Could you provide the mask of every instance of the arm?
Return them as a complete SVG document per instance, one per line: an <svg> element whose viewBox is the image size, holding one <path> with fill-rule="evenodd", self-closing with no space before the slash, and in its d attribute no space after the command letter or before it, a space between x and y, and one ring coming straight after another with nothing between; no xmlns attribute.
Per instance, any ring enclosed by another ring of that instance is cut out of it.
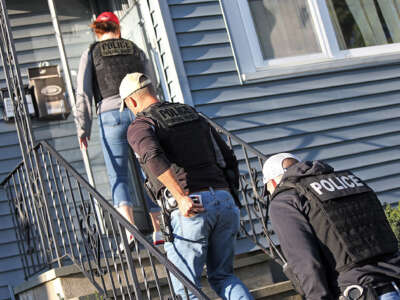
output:
<svg viewBox="0 0 400 300"><path fill-rule="evenodd" d="M191 198L187 196L187 192L184 191L176 178L176 175L172 169L171 164L164 153L162 148L154 131L151 121L140 119L136 119L134 123L129 127L127 136L129 143L134 151L142 160L146 165L147 169L168 189L177 201L180 212L183 216L190 217L204 210L202 205L194 203Z"/></svg>
<svg viewBox="0 0 400 300"><path fill-rule="evenodd" d="M74 111L75 121L77 128L77 133L81 143L81 147L83 146L87 146L87 141L90 137L92 121L92 112L93 84L93 71L91 55L89 53L89 48L81 56L77 78L77 87L75 108Z"/></svg>
<svg viewBox="0 0 400 300"><path fill-rule="evenodd" d="M330 292L328 283L326 270L320 254L318 242L308 221L305 215L305 210L301 207L297 206L298 197L294 191L288 191L280 194L271 202L269 213L272 226L277 235L282 249L289 265L293 272L297 277L304 292L306 300L329 300L333 299Z"/></svg>

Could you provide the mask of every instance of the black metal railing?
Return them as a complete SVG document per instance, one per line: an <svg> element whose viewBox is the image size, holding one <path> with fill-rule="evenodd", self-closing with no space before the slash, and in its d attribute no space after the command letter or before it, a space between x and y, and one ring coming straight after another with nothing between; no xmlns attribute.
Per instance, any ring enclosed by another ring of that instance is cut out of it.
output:
<svg viewBox="0 0 400 300"><path fill-rule="evenodd" d="M6 191L13 214L13 221L17 231L18 245L21 256L25 277L29 278L44 270L74 264L91 281L98 293L107 298L138 299L169 298L176 299L171 282L171 276L175 276L184 285L186 293L192 293L199 299L209 299L196 287L156 248L132 225L126 220L79 174L46 142L36 143L28 111L17 57L6 6L4 0L0 0L0 54L8 91L13 103L16 127L23 161L0 183ZM284 260L271 238L267 220L268 201L260 197L260 187L259 172L266 157L215 123L209 120L219 133L225 136L242 163L242 175L240 181L242 200L246 214L241 219L242 232L265 252L283 264ZM129 249L126 231L134 235L133 253Z"/></svg>
<svg viewBox="0 0 400 300"><path fill-rule="evenodd" d="M27 172L22 162L1 183L6 192L13 212L13 216L25 277L28 278L44 270L75 264L94 286L99 294L111 299L177 299L171 284L171 276L175 276L185 287L186 294L192 293L199 299L208 299L206 295L194 285L155 247L139 231L124 218L79 174L47 142L40 142L33 149L39 161L39 168ZM35 172L42 172L42 189L35 189L36 185L32 184L31 178L36 178ZM129 248L127 234L134 235L134 245ZM30 187L34 193L29 192Z"/></svg>
<svg viewBox="0 0 400 300"><path fill-rule="evenodd" d="M285 265L286 261L273 238L273 234L269 226L268 215L269 199L262 196L263 185L262 178L262 169L263 163L267 158L266 156L250 145L213 121L205 115L201 114L216 130L226 141L235 154L239 161L240 176L239 187L239 191L242 205L242 209L245 213L241 217L241 231L247 238L251 240L264 252L271 257L282 266Z"/></svg>
<svg viewBox="0 0 400 300"><path fill-rule="evenodd" d="M31 150L38 161L36 169L27 168L22 161L1 183L7 194L11 208L14 213L13 217L25 278L29 278L43 270L75 264L94 286L99 294L112 298L133 299L176 298L171 283L171 275L176 277L184 284L187 293L191 292L200 299L208 298L196 287L156 248L132 225L123 218L105 199L46 142L40 142ZM226 139L228 144L233 150L241 163L240 190L242 206L241 232L281 265L285 265L285 260L272 238L267 216L269 201L261 196L263 185L261 179L262 165L266 158L263 154L203 115L214 128ZM133 249L129 250L127 231L135 237ZM42 178L40 184L34 184L38 177Z"/></svg>

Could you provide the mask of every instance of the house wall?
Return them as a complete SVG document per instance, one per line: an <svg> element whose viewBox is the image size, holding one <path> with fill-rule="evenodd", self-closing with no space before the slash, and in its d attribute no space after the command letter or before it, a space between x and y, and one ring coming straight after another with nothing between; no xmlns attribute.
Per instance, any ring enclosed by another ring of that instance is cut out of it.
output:
<svg viewBox="0 0 400 300"><path fill-rule="evenodd" d="M290 151L305 159L323 159L338 169L351 168L377 191L382 202L397 202L400 195L399 181L400 177L400 132L400 93L399 64L394 64L278 80L241 85L236 69L232 51L219 3L212 0L167 0L167 5L160 5L160 1L148 0L157 46L172 101L186 101L267 155L282 151ZM26 81L24 68L35 65L44 58L52 63L60 64L57 47L45 0L35 1L35 14L29 10L29 0L11 0L6 3L13 6L10 15L23 75ZM8 285L24 280L9 209L4 192L0 189L0 300L8 299ZM82 173L83 168L75 134L75 128L71 116L67 120L46 122L33 121L36 139L46 139ZM76 74L80 53L86 48L92 37L87 30L87 16L76 16L76 12L61 18L61 22L72 24L74 29L70 37L66 37L67 51L73 75ZM0 120L0 180L20 162L19 148L14 126ZM98 189L105 196L110 197L95 121L89 150ZM61 10L62 1L55 1L60 12L68 12L68 7L77 8L68 1ZM0 71L0 84L4 86L4 77Z"/></svg>
<svg viewBox="0 0 400 300"><path fill-rule="evenodd" d="M262 82L241 85L236 68L231 46L222 14L219 1L203 0L168 0L168 11L163 15L170 15L173 25L172 31L182 58L192 102L198 109L266 155L284 151L292 152L307 160L321 159L331 164L338 170L350 168L374 188L382 202L398 202L400 198L400 150L399 146L400 142L400 63L384 65L278 80L266 80Z"/></svg>
<svg viewBox="0 0 400 300"><path fill-rule="evenodd" d="M21 72L24 83L28 84L27 68L36 67L39 63L44 61L52 65L61 65L57 44L48 8L47 0L12 0L6 1L7 6ZM106 6L113 7L120 16L125 15L121 19L122 37L131 39L146 51L146 44L140 24L136 7L125 7L128 5L101 1L74 0L68 1L54 0L64 40L67 57L74 87L75 87L80 57L82 53L94 40L94 36L88 26L93 18L93 9L106 10ZM23 275L14 228L7 199L4 191L0 189L0 300L9 298L7 284L15 285L23 280ZM76 135L76 130L72 114L65 120L47 121L32 119L32 123L36 140L46 140L81 174L86 175ZM0 182L12 171L21 160L21 155L17 136L13 122L8 123L0 119ZM101 148L96 114L94 112L91 138L88 151L97 190L108 200L111 201L111 193ZM150 224L142 203L142 195L137 192L132 184L132 199L134 203L135 220L138 227L146 231L150 229ZM5 87L5 77L1 68L0 73L0 87ZM132 178L137 178L131 172Z"/></svg>
<svg viewBox="0 0 400 300"><path fill-rule="evenodd" d="M48 8L47 0L11 0L6 2L22 76L24 83L28 84L27 68L37 66L42 61L61 66L57 44ZM101 1L74 0L68 1L54 0L56 6L61 29L63 33L64 43L73 83L75 88L80 57L82 53L95 39L89 27L93 14L93 9L110 10L105 8L107 4L109 8L112 3ZM9 205L4 191L0 189L0 300L9 299L8 284L15 286L24 279L15 233L15 229L11 218ZM34 134L37 141L46 140L81 174L86 175L76 134L76 129L72 114L65 120L47 121L32 119ZM22 159L14 124L0 119L0 183L10 171L11 172ZM89 159L91 163L96 188L107 200L111 201L111 193L101 147L96 113L94 113L91 137L88 149ZM126 14L121 20L122 36L132 40L145 50L145 42L139 24L137 9L133 8L120 11L120 15ZM132 197L134 208L136 225L145 231L150 229L150 224L142 203L142 197L133 186L132 180ZM5 87L5 77L1 68L0 73L0 87ZM116 13L123 7L115 5ZM136 177L131 173L132 178Z"/></svg>
<svg viewBox="0 0 400 300"><path fill-rule="evenodd" d="M38 66L38 63L45 61L52 65L61 65L57 44L46 0L27 1L23 0L11 0L6 2L23 80L27 85L27 68ZM80 55L87 46L94 40L88 26L92 14L88 2L78 0L72 1L55 1L59 14L59 19L63 33L66 50L74 83L76 78ZM0 300L9 299L8 284L15 286L24 279L15 233L5 192L0 188ZM66 120L52 121L40 121L33 119L32 124L34 128L34 132L36 140L46 140L56 148L80 173L85 174L77 139L75 125L71 114ZM0 124L0 183L8 173L12 171L21 160L21 155L17 136L13 122L8 123L1 119ZM98 190L110 199L110 193L98 136L98 130L95 122L89 150ZM0 86L5 88L5 77L1 68L0 73Z"/></svg>
<svg viewBox="0 0 400 300"><path fill-rule="evenodd" d="M172 20L169 14L168 3L164 1L145 0L140 2L141 9L146 28L146 32L152 48L153 55L159 63L158 73L160 81L164 83L164 92L166 101L192 104L190 90L186 88L187 84L187 79L175 34L170 34L173 30L173 25Z"/></svg>

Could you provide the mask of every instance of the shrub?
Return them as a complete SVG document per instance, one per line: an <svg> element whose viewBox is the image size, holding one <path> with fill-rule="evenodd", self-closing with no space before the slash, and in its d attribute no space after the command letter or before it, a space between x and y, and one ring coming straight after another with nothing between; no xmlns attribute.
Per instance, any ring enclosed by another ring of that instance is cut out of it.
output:
<svg viewBox="0 0 400 300"><path fill-rule="evenodd" d="M400 245L400 201L399 204L397 207L392 207L391 205L387 204L385 208L385 212L390 225L396 236L399 242L399 247Z"/></svg>

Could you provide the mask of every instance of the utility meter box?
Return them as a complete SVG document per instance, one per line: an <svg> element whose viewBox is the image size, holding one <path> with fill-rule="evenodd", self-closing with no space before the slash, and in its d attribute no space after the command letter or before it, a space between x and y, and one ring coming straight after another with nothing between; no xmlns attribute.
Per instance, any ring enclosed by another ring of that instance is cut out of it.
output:
<svg viewBox="0 0 400 300"><path fill-rule="evenodd" d="M71 111L71 107L66 99L65 92L65 85L58 66L44 66L42 67L28 68L29 85L33 88L34 97L36 102L37 113L38 119L66 119Z"/></svg>
<svg viewBox="0 0 400 300"><path fill-rule="evenodd" d="M7 88L3 88L0 90L0 94L3 106L3 119L8 122L13 121L15 116L14 114L14 110L12 101ZM28 88L27 84L24 88L27 105L29 115L31 116L35 116L36 115L34 105L34 101L32 96L32 90Z"/></svg>

